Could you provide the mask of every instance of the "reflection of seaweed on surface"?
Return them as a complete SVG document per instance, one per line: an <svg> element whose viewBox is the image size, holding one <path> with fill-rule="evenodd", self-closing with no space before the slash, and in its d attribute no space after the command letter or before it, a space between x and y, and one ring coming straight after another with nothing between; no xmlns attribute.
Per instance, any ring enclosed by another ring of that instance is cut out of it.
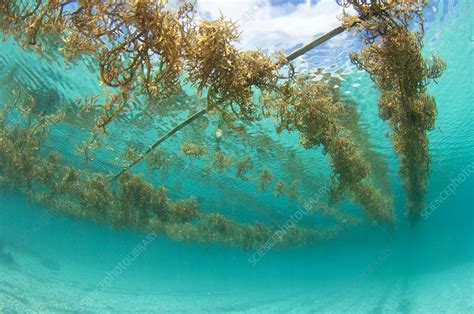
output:
<svg viewBox="0 0 474 314"><path fill-rule="evenodd" d="M51 119L55 114L58 119L64 119L69 112L71 108L66 108L71 104L64 105L67 103L57 90L48 85L42 85L33 88L21 80L22 75L27 75L27 72L23 73L18 66L12 66L14 67L1 77L0 82L2 89L2 96L0 102L8 104L15 104L11 106L25 111L26 115L30 117L34 116L38 117L47 116Z"/></svg>
<svg viewBox="0 0 474 314"><path fill-rule="evenodd" d="M298 180L294 180L289 186L286 190L286 194L289 199L297 199L299 195L299 191L300 181Z"/></svg>

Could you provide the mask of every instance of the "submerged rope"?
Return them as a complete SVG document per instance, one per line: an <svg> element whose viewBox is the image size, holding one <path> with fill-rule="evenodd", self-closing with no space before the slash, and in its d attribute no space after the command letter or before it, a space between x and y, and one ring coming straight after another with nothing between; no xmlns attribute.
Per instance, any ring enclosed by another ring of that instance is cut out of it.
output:
<svg viewBox="0 0 474 314"><path fill-rule="evenodd" d="M165 141L174 134L198 118L204 115L207 111L207 109L203 109L192 115L172 129L159 139L144 152L140 156L140 157L135 160L131 163L125 167L110 180L111 181L115 180L131 168L137 164L141 161L158 146Z"/></svg>

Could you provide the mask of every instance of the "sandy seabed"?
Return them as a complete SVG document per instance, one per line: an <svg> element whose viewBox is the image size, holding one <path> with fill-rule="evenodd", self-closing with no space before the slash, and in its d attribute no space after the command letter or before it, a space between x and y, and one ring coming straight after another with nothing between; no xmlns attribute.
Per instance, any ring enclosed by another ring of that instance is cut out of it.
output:
<svg viewBox="0 0 474 314"><path fill-rule="evenodd" d="M97 290L93 283L86 283L68 280L67 268L60 268L52 262L35 260L34 257L14 252L15 265L0 263L0 312L5 313L51 312L58 313L72 312L81 313L150 313L154 312L159 313L474 313L474 263L466 263L441 270L408 277L398 277L394 276L375 280L362 280L346 286L344 291L315 285L314 290L292 295L251 291L251 290L216 293L208 293L201 291L181 293L152 294L148 291L117 289Z"/></svg>

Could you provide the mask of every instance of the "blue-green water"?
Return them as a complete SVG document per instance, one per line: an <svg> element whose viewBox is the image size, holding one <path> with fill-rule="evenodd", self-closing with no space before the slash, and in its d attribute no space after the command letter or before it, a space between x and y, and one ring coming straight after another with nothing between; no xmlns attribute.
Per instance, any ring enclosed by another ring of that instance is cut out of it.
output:
<svg viewBox="0 0 474 314"><path fill-rule="evenodd" d="M247 313L474 313L474 155L473 24L471 0L435 3L437 12L427 12L425 52L437 51L446 61L449 67L437 84L432 84L429 89L438 102L438 118L436 127L430 134L430 149L433 161L427 198L430 214L414 227L410 227L405 216L405 194L397 174L398 161L385 134L389 127L376 116L378 92L366 74L356 71L347 64L338 65L348 73L342 88L347 95L356 100L373 145L386 159L398 217L394 232L368 225L350 230L335 239L311 246L270 250L256 263L250 262L255 253L213 245L178 242L160 237L151 239L130 231L119 231L87 221L75 220L32 203L22 194L3 190L0 199L0 236L6 257L0 265L0 309L5 312L68 312ZM284 221L294 212L297 205L283 198L276 199L271 192L255 192L255 182L244 182L227 173L202 176L203 164L181 158L164 174L146 175L150 181L167 187L172 198L197 197L202 207L247 221L269 220ZM97 71L86 64L66 65L61 61L46 60L20 49L12 40L0 43L0 74L17 67L16 78L33 89L53 88L57 93L55 98L64 101L98 92ZM252 137L266 136L278 143L278 147L258 148L229 140L223 148L237 155L252 154L258 166L267 165L278 176L291 180L291 175L307 177L306 188L318 189L328 181L328 161L319 151L306 151L297 145L297 134L276 135L267 120L251 128ZM148 124L121 132L124 121L113 127L110 135L117 151L125 147L128 141L140 141L145 148L189 113L185 112ZM81 157L75 154L76 144L88 136L79 127L55 127L49 143L74 162L81 163ZM164 145L176 157L183 139L196 135L197 126L179 134ZM116 151L99 151L93 168L108 169ZM205 138L211 146L214 129L208 127ZM285 171L294 158L303 165ZM447 196L446 190L455 179L461 180ZM139 165L134 171L147 171Z"/></svg>

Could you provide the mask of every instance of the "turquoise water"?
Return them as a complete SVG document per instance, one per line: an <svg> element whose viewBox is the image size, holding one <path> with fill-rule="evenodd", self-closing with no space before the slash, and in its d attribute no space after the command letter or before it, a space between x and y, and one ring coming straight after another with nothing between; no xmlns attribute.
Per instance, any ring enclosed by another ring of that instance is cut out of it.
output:
<svg viewBox="0 0 474 314"><path fill-rule="evenodd" d="M337 64L346 74L342 90L356 101L374 148L385 158L399 221L392 232L372 225L351 229L335 239L310 246L268 250L257 263L251 262L256 253L218 246L177 242L160 236L151 238L131 231L119 231L87 221L75 220L31 202L22 193L6 190L0 193L0 239L4 252L0 268L0 309L5 312L74 312L247 313L474 313L474 307L474 174L474 125L473 54L474 34L471 2L467 1L435 2L436 12L427 11L425 53L436 51L447 61L448 68L437 84L430 85L430 91L436 98L438 106L438 121L430 136L433 163L427 198L429 213L417 226L410 227L404 216L405 194L397 174L398 161L385 134L390 129L377 116L377 91L367 75L349 67L347 60ZM164 146L177 160L167 173L145 174L150 181L167 187L171 198L197 197L202 207L247 221L286 221L295 211L298 205L287 199L276 199L271 192L256 192L254 182L238 181L229 173L202 176L202 163L178 158L180 142L195 135L203 126L196 125L172 138ZM33 89L44 90L48 88L55 90L54 99L60 103L98 92L97 70L86 63L72 65L38 58L36 54L22 50L11 40L0 43L0 75L16 67L15 78ZM270 121L261 121L250 130L253 138L267 136L279 145L260 148L234 140L223 142L223 148L237 155L252 154L258 166L267 165L275 174L290 180L299 171L306 176L305 189L318 189L328 182L327 158L318 151L307 151L297 146L297 134L275 135ZM152 123L139 116L130 118L139 126L122 130L127 121L121 121L111 128L110 136L116 150L101 150L90 168L117 170L110 162L129 141L139 141L145 148L189 113L178 113ZM49 144L79 165L82 157L75 155L76 143L86 138L87 125L53 127ZM213 146L213 128L206 128L204 138ZM287 173L284 168L294 159L302 164ZM458 182L446 198L446 190L456 178ZM198 108L200 104L184 99L192 106ZM143 165L134 169L147 173ZM325 53L330 47L323 46L320 50ZM216 122L209 118L210 125Z"/></svg>

